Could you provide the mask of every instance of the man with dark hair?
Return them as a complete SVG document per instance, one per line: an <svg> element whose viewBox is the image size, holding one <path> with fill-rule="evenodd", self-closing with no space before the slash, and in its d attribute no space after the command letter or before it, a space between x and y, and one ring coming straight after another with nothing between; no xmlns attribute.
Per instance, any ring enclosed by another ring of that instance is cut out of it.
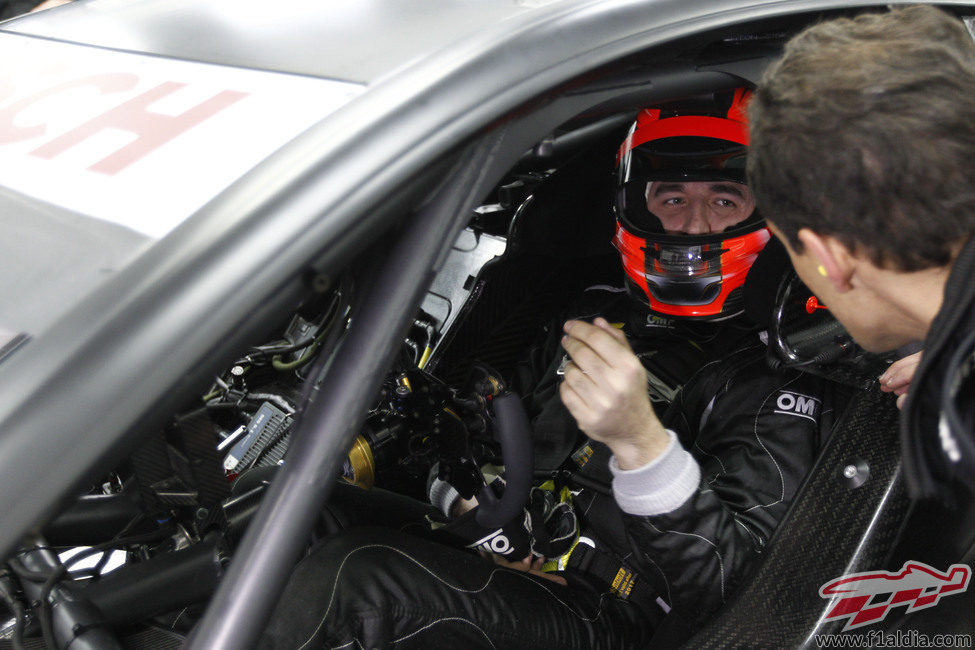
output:
<svg viewBox="0 0 975 650"><path fill-rule="evenodd" d="M917 6L825 22L808 28L790 41L782 58L767 71L750 106L751 150L748 161L749 182L774 234L785 243L798 274L865 349L888 351L924 339L924 356L904 406L902 433L908 481L914 496L939 496L956 479L975 487L975 443L972 436L970 369L975 342L970 335L975 319L972 271L975 266L975 245L969 239L975 223L975 47L963 23L935 7ZM880 381L901 381L889 370Z"/></svg>

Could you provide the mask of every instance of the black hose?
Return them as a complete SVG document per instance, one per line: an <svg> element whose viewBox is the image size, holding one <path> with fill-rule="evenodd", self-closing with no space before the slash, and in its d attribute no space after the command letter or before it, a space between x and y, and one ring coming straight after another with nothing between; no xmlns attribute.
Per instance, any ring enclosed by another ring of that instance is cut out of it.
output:
<svg viewBox="0 0 975 650"><path fill-rule="evenodd" d="M317 334L310 336L303 340L293 344L278 346L260 346L255 348L255 352L248 355L247 359L253 360L254 356L262 356L286 354L300 350L307 347L316 341Z"/></svg>
<svg viewBox="0 0 975 650"><path fill-rule="evenodd" d="M256 356L280 355L297 351L305 348L316 342L321 333L316 333L303 340L290 345L276 346L258 346L254 348L255 352L248 355L244 360L252 360ZM329 304L325 315L322 319L322 328L326 328L331 326L331 322L337 311L341 290L338 290L333 293L333 297Z"/></svg>
<svg viewBox="0 0 975 650"><path fill-rule="evenodd" d="M77 594L97 607L108 625L130 624L161 613L204 601L213 593L222 574L220 558L215 544L204 542L183 550L159 555L147 561L124 566L78 590Z"/></svg>
<svg viewBox="0 0 975 650"><path fill-rule="evenodd" d="M124 492L110 495L84 495L44 527L43 534L48 543L55 546L62 545L67 547L88 546L125 534L124 529L141 511L135 495Z"/></svg>
<svg viewBox="0 0 975 650"><path fill-rule="evenodd" d="M39 583L44 583L50 575L49 573L38 571L31 571L20 564L15 562L13 562L8 565L10 569L14 573L22 580ZM49 549L31 549L34 550L51 550Z"/></svg>
<svg viewBox="0 0 975 650"><path fill-rule="evenodd" d="M332 321L327 326L328 330L325 338L318 351L318 356L309 367L304 377L305 384L302 389L301 394L296 404L296 418L300 415L314 398L318 389L318 384L330 362L332 352L338 344L341 336L345 331L344 320L350 310L348 301L341 302L342 294L351 294L353 289L352 282L347 276L343 276L336 294L337 311Z"/></svg>
<svg viewBox="0 0 975 650"><path fill-rule="evenodd" d="M159 540L167 534L163 531L151 531L153 532L122 538L114 539L107 542L90 547L74 555L54 569L42 586L38 599L40 603L40 611L39 616L42 626L42 630L46 629L50 631L52 648L57 646L54 642L52 613L49 601L52 591L68 573L70 567L84 559L117 547L126 545L146 543ZM46 638L48 632L44 632Z"/></svg>
<svg viewBox="0 0 975 650"><path fill-rule="evenodd" d="M11 640L14 650L24 650L23 634L26 627L26 614L25 609L16 595L17 590L13 581L5 571L0 574L0 596L11 611L15 618L15 624L12 635Z"/></svg>

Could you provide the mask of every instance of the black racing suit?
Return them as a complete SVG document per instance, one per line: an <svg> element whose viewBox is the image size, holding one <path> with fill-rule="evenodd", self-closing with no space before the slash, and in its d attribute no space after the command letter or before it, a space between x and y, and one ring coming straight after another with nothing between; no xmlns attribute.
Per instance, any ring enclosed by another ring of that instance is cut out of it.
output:
<svg viewBox="0 0 975 650"><path fill-rule="evenodd" d="M671 447L649 466L627 473L617 470L606 447L597 443L574 455L585 483L592 486L576 496L586 535L600 551L631 572L625 591L635 582L656 595L656 601L620 597L620 589L578 567L565 570L566 586L529 574L499 567L475 555L383 529L350 530L326 541L298 566L264 639L265 647L431 647L548 648L645 647L667 610L693 624L715 612L760 553L783 515L833 423L834 385L814 376L768 370L759 337L723 326L741 341L727 358L703 366L686 385L662 421L673 431ZM539 460L551 464L576 445L576 430L545 429L560 417L550 394L559 360L554 357L527 401L541 409ZM646 361L671 354L676 333L654 324L656 342L634 340L635 351ZM701 351L722 337L707 332L690 346ZM605 309L620 296L609 291ZM589 295L597 305L607 296Z"/></svg>

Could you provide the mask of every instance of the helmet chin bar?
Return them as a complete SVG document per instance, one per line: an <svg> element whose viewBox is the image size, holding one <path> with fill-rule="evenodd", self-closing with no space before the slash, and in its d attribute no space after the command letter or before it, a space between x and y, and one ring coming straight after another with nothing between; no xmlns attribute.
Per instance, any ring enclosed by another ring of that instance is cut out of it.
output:
<svg viewBox="0 0 975 650"><path fill-rule="evenodd" d="M658 302L683 306L704 306L713 303L719 296L721 289L721 268L720 257L726 250L705 245L687 245L679 246L664 244L656 244L651 247L648 240L648 246L643 249L646 262L645 274L648 290Z"/></svg>
<svg viewBox="0 0 975 650"><path fill-rule="evenodd" d="M652 312L669 317L698 320L722 320L742 312L741 289L749 269L771 236L760 220L721 233L704 235L681 235L632 232L624 219L619 219L614 244L619 251L627 280L640 293Z"/></svg>

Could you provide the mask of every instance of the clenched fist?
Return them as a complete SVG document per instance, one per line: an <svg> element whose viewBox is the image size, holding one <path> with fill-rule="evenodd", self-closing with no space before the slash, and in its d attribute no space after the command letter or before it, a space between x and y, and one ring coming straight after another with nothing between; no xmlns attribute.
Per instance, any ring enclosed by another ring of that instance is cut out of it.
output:
<svg viewBox="0 0 975 650"><path fill-rule="evenodd" d="M565 323L562 345L571 359L565 369L564 380L560 387L561 399L583 432L593 439L608 444L621 470L636 469L652 461L666 449L669 439L649 400L645 370L621 331L614 328L603 318L596 318L593 324L572 320Z"/></svg>

